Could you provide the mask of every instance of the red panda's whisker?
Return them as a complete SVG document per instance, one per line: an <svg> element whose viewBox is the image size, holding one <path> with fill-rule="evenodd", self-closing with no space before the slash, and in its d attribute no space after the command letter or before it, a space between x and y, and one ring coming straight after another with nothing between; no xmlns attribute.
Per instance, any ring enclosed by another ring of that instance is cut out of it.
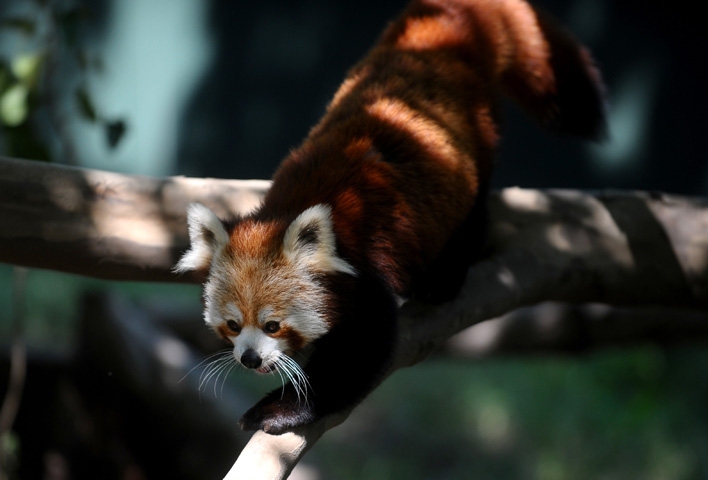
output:
<svg viewBox="0 0 708 480"><path fill-rule="evenodd" d="M212 358L216 356L217 358L213 360L206 365L204 367L200 375L199 382L199 387L203 386L204 377L208 375L217 364L219 364L225 360L231 355L231 351L227 351L222 353L219 355L212 355L207 358Z"/></svg>
<svg viewBox="0 0 708 480"><path fill-rule="evenodd" d="M225 350L221 350L210 355L201 360L198 364L193 367L177 382L180 383L196 369L201 366L206 362L211 359L217 356L225 357L226 355L230 355L232 351L230 348ZM200 382L201 380L201 374L200 376Z"/></svg>
<svg viewBox="0 0 708 480"><path fill-rule="evenodd" d="M223 360L223 357L221 357L208 363L204 368L201 373L199 378L199 382L198 389L201 391L202 386L205 384L216 365L220 364Z"/></svg>
<svg viewBox="0 0 708 480"><path fill-rule="evenodd" d="M297 377L297 383L301 391L305 394L305 399L307 396L307 388L312 388L306 375L298 363L294 360L286 355L282 355L284 363L288 365L288 366Z"/></svg>
<svg viewBox="0 0 708 480"><path fill-rule="evenodd" d="M280 354L278 358L278 364L286 373L290 379L296 391L299 403L301 397L304 398L305 404L307 404L308 398L307 399L308 388L311 388L306 375L300 366L295 360L284 354Z"/></svg>
<svg viewBox="0 0 708 480"><path fill-rule="evenodd" d="M281 379L281 386L282 384L281 393L281 399L283 398L285 390L286 380L284 376L283 375L284 369L280 366L279 361L277 358L275 361L276 368L274 370L277 372ZM285 372L288 377L289 378L290 378L287 372Z"/></svg>
<svg viewBox="0 0 708 480"><path fill-rule="evenodd" d="M283 389L281 393L281 397L284 392L285 386L285 379L283 376L283 374L288 378L293 386L296 390L297 395L299 400L300 394L300 390L297 382L290 367L284 360L287 357L281 354L279 354L275 361L277 368L276 368L280 375L283 382Z"/></svg>
<svg viewBox="0 0 708 480"><path fill-rule="evenodd" d="M229 375L233 369L233 368L239 364L240 363L235 361L230 364L230 365L224 376L222 383L222 385L220 391L220 396L223 400L223 391L225 383Z"/></svg>
<svg viewBox="0 0 708 480"><path fill-rule="evenodd" d="M232 360L232 356L231 358L221 358L211 362L205 371L208 371L200 385L200 388L207 385L210 379L212 379L216 374L217 376L216 378L218 382L218 376L222 370L228 366Z"/></svg>
<svg viewBox="0 0 708 480"><path fill-rule="evenodd" d="M218 398L217 392L217 388L219 377L226 371L233 366L233 362L236 360L232 357L230 359L226 359L222 364L222 365L218 367L213 389L215 398ZM224 377L225 382L226 377ZM222 385L223 388L223 382Z"/></svg>

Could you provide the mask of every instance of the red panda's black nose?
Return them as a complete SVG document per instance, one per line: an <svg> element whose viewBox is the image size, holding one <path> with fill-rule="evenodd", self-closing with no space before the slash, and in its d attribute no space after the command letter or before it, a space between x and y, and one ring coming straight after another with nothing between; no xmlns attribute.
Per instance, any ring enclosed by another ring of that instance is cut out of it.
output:
<svg viewBox="0 0 708 480"><path fill-rule="evenodd" d="M255 369L259 367L262 362L261 358L255 350L251 349L247 349L243 354L240 360L243 365L248 368Z"/></svg>

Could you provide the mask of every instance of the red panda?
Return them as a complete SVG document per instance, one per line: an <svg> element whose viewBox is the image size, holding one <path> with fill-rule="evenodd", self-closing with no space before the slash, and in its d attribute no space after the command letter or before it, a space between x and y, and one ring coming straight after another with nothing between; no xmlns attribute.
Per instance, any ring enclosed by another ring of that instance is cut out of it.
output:
<svg viewBox="0 0 708 480"><path fill-rule="evenodd" d="M569 35L522 0L415 0L386 30L368 55L351 70L321 119L300 146L291 152L274 175L272 186L258 209L240 218L223 222L204 206L192 205L187 213L191 246L175 267L176 272L196 271L208 276L204 286L205 322L232 345L235 361L260 373L279 372L289 383L266 396L241 417L242 429L280 433L354 406L374 388L389 365L397 338L397 310L400 300L415 295L437 299L456 290L464 278L470 255L479 250L484 237L484 201L499 139L498 118L499 93L508 94L549 129L593 139L601 135L604 125L604 94L600 77L588 53Z"/></svg>

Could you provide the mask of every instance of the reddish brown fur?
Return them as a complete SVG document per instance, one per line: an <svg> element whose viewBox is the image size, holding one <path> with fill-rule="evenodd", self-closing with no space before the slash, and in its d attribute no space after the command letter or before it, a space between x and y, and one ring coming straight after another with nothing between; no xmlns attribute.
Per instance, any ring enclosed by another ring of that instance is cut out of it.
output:
<svg viewBox="0 0 708 480"><path fill-rule="evenodd" d="M499 136L495 114L500 84L547 123L563 113L564 102L563 68L556 68L547 36L558 40L562 59L573 64L568 70L579 70L592 80L596 74L586 54L567 36L540 20L528 4L520 0L480 1L421 0L413 3L384 33L380 42L360 64L354 67L329 107L326 115L301 146L286 159L274 178L274 184L256 218L269 221L278 220L276 231L265 235L278 240L289 222L307 207L320 203L331 205L340 253L356 267L370 266L381 273L398 294L407 294L412 276L426 269L473 207L481 184L487 185ZM264 235L257 233L255 239L243 240L249 235L237 235L245 251L262 249ZM596 100L599 86L593 85Z"/></svg>
<svg viewBox="0 0 708 480"><path fill-rule="evenodd" d="M218 336L227 342L228 344L232 343L229 337L233 337L237 334L231 330L225 323L222 323L213 327Z"/></svg>
<svg viewBox="0 0 708 480"><path fill-rule="evenodd" d="M284 324L279 331L270 335L276 338L281 338L285 340L290 349L287 353L291 354L298 351L304 347L305 341L301 334L293 328L292 328Z"/></svg>
<svg viewBox="0 0 708 480"><path fill-rule="evenodd" d="M476 207L487 189L499 136L496 111L500 92L509 93L546 125L563 132L594 136L602 127L602 89L589 57L569 36L545 21L523 0L416 0L385 32L366 58L352 69L321 119L300 147L292 152L281 165L261 208L234 226L227 252L236 268L221 275L234 285L226 294L243 308L244 325L253 325L260 309L307 303L320 317L299 327L315 326L321 329L309 336L317 342L305 372L316 400L314 404L300 405L298 390L273 391L242 418L243 428L280 432L352 405L371 390L390 359L396 340L396 300L392 293L406 297L423 279L434 278L450 261L467 266L456 258L460 249L470 250L469 234L481 238L478 222L484 218ZM300 276L300 287L309 282L310 293L299 292L294 270L304 271L301 264L284 262L282 251L285 231L304 210L317 205L329 231L330 219L336 245L336 256L346 267L324 271L315 269ZM277 332L295 350L304 343L291 328Z"/></svg>
<svg viewBox="0 0 708 480"><path fill-rule="evenodd" d="M332 206L335 228L341 254L356 267L373 266L399 294L407 294L412 275L425 270L474 205L481 184L488 181L499 136L495 114L499 84L504 82L514 95L546 121L558 109L552 103L559 90L549 60L550 51L534 11L521 0L481 1L437 1L415 1L397 22L393 23L364 61L354 67L322 119L302 145L288 157L274 177L274 184L258 216L264 219L291 219L308 206L323 202ZM593 70L589 60L583 56L584 70Z"/></svg>

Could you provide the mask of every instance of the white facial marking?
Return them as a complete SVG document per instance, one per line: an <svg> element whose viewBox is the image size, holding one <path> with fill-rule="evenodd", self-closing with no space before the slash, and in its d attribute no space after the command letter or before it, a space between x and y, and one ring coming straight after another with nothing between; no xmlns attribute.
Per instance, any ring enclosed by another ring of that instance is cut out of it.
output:
<svg viewBox="0 0 708 480"><path fill-rule="evenodd" d="M189 205L187 217L190 241L190 249L186 251L174 268L175 273L180 273L209 268L213 258L229 241L228 235L221 221L212 211L200 204L196 203Z"/></svg>
<svg viewBox="0 0 708 480"><path fill-rule="evenodd" d="M258 318L259 324L263 325L274 315L274 311L272 307L266 307L262 308L258 313Z"/></svg>
<svg viewBox="0 0 708 480"><path fill-rule="evenodd" d="M241 324L243 316L240 310L236 305L232 303L227 303L224 308L225 312L225 318L228 322L228 320L234 320Z"/></svg>
<svg viewBox="0 0 708 480"><path fill-rule="evenodd" d="M234 348L233 353L235 358L239 361L243 355L247 350L252 349L260 356L264 364L272 363L278 356L281 351L280 341L264 333L260 328L250 326L244 328L239 335L233 338Z"/></svg>
<svg viewBox="0 0 708 480"><path fill-rule="evenodd" d="M206 324L212 326L216 326L223 322L213 299L213 294L210 292L211 288L212 282L207 282L205 285L205 296L204 294L205 301L204 316L204 320Z"/></svg>
<svg viewBox="0 0 708 480"><path fill-rule="evenodd" d="M355 268L336 254L336 242L331 215L331 207L324 204L318 204L303 211L291 224L286 231L283 243L284 252L287 258L297 264L308 268L328 272L340 272L352 275L356 274Z"/></svg>
<svg viewBox="0 0 708 480"><path fill-rule="evenodd" d="M329 329L325 319L325 313L320 311L315 308L292 308L286 319L286 323L300 334L306 341L312 341L324 335Z"/></svg>

